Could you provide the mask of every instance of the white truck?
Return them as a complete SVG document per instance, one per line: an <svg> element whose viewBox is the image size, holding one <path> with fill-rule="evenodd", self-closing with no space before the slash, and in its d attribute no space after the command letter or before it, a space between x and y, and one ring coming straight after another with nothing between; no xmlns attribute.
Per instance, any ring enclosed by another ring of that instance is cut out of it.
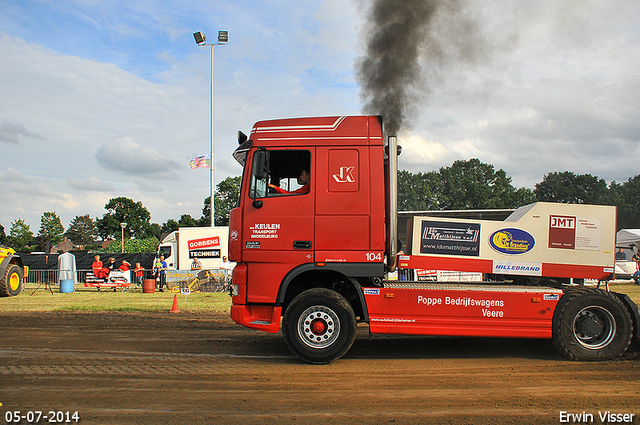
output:
<svg viewBox="0 0 640 425"><path fill-rule="evenodd" d="M222 257L228 255L228 227L183 227L169 234L162 239L158 247L158 256L163 255L167 264L169 269L184 270L190 270L194 258L198 258L202 264L202 269L219 269Z"/></svg>

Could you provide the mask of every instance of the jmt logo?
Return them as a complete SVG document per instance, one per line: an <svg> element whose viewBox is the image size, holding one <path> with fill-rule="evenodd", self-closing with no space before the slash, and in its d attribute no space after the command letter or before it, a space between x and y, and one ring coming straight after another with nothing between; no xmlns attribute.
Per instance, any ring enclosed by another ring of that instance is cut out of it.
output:
<svg viewBox="0 0 640 425"><path fill-rule="evenodd" d="M353 175L353 172L355 168L354 166L342 166L344 167L340 167L340 172L337 174L333 174L333 177L337 183L354 183L355 179Z"/></svg>
<svg viewBox="0 0 640 425"><path fill-rule="evenodd" d="M550 226L553 228L575 229L576 220L575 217L563 217L551 216L551 221Z"/></svg>

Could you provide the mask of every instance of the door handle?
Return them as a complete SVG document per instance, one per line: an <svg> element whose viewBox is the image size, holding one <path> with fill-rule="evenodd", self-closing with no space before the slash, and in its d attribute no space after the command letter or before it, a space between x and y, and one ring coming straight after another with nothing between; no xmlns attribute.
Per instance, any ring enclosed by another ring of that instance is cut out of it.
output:
<svg viewBox="0 0 640 425"><path fill-rule="evenodd" d="M294 241L293 244L293 248L296 249L311 249L312 247L312 242L310 241Z"/></svg>

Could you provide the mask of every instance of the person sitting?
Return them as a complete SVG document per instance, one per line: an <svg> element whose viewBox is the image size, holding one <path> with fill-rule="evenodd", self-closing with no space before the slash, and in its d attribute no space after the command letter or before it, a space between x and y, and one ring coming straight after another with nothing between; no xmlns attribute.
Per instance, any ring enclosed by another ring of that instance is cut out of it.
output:
<svg viewBox="0 0 640 425"><path fill-rule="evenodd" d="M95 277L99 279L103 279L107 277L109 273L109 270L103 267L103 264L101 260L99 255L94 256L94 261L92 264L92 269L94 276Z"/></svg>
<svg viewBox="0 0 640 425"><path fill-rule="evenodd" d="M303 169L300 175L297 179L297 183L302 186L297 189L292 191L288 191L277 186L273 184L269 184L269 188L270 188L279 194L304 194L309 193L310 187L309 189L310 175L307 169Z"/></svg>
<svg viewBox="0 0 640 425"><path fill-rule="evenodd" d="M107 278L113 270L116 269L115 260L115 258L114 257L110 257L108 262L105 268L107 269Z"/></svg>

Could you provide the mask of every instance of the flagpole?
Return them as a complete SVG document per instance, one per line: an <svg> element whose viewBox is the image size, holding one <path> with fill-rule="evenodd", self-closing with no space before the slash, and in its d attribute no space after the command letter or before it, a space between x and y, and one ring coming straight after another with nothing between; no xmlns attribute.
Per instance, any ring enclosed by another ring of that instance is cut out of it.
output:
<svg viewBox="0 0 640 425"><path fill-rule="evenodd" d="M210 122L210 198L211 220L211 227L215 227L215 207L214 194L215 172L214 149L214 44L211 44L211 66L210 89L210 115L211 113Z"/></svg>

